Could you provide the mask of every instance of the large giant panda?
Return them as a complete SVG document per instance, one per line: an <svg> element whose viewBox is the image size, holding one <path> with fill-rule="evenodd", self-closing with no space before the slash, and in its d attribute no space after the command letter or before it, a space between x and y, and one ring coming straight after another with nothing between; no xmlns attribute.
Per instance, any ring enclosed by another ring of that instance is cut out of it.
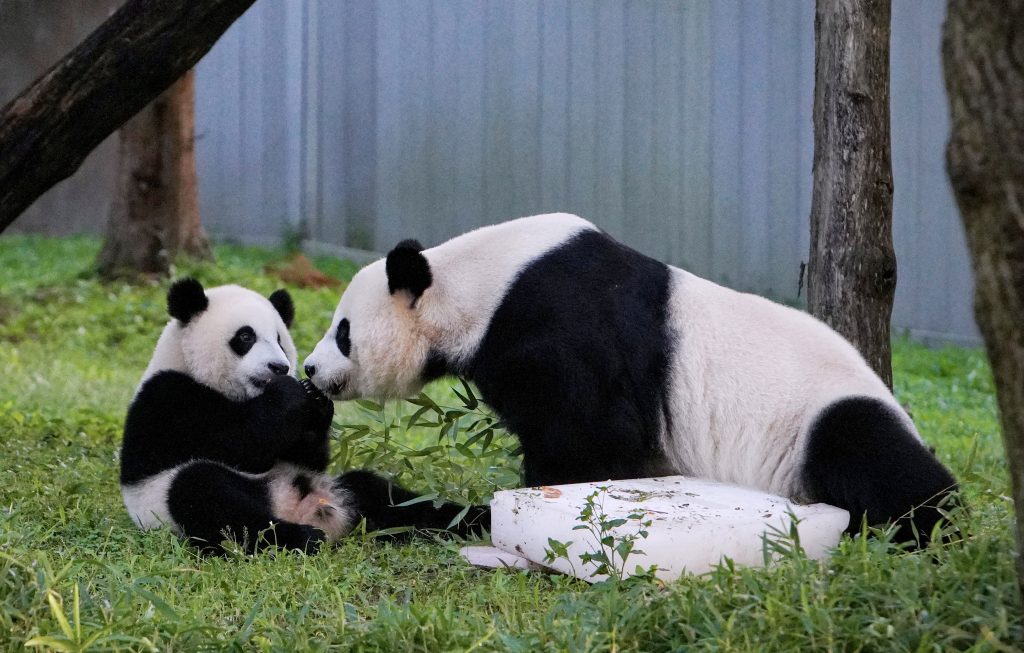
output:
<svg viewBox="0 0 1024 653"><path fill-rule="evenodd" d="M364 517L371 528L413 527L419 529L445 529L463 507L449 503L436 507L428 502L397 506L418 496L368 471L354 470L335 478L323 473L328 464L328 435L334 404L308 382L301 383L291 375L296 367L296 351L288 329L295 313L289 293L279 289L268 298L234 284L205 290L197 280L185 279L174 283L167 294L170 320L163 331L127 414L121 456L121 485L124 502L133 520L143 529L167 525L206 552L222 552L221 543L226 537L235 539L249 552L268 544L312 552L325 542L345 535ZM477 533L487 524L488 510L476 507L454 527L461 534Z"/></svg>
<svg viewBox="0 0 1024 653"><path fill-rule="evenodd" d="M682 474L749 486L802 501L831 503L851 511L850 532L859 531L864 515L872 525L899 519L898 539L926 539L941 516L937 504L955 489L954 477L925 446L910 419L881 380L847 341L808 314L753 295L736 292L638 253L575 215L552 214L524 218L476 230L424 251L416 241L402 241L383 259L360 270L344 292L328 332L305 361L305 373L323 391L336 399L406 397L439 375L456 374L469 378L522 443L524 483L534 485Z"/></svg>

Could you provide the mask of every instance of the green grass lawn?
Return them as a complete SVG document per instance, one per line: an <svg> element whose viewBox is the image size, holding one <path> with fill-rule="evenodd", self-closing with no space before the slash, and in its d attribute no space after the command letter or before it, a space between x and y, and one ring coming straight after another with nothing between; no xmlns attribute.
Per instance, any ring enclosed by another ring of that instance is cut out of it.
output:
<svg viewBox="0 0 1024 653"><path fill-rule="evenodd" d="M922 433L963 482L972 512L959 523L969 537L963 545L916 555L893 553L880 540L845 540L827 565L790 555L769 570L744 570L723 566L711 574L663 585L647 581L592 586L562 576L472 569L457 556L458 543L427 541L400 547L357 535L315 557L269 553L251 558L201 559L167 532L139 533L127 516L119 495L117 454L123 415L164 321L166 284L99 284L88 272L99 243L90 239L51 240L16 236L0 239L0 535L0 649L21 650L30 639L46 649L236 650L602 650L875 651L1016 650L1024 636L1013 572L1012 509L997 426L991 378L981 352L959 349L932 350L898 341L894 361L898 396L911 410ZM403 428L400 418L416 409L407 403L380 411L367 404L339 406L337 450L336 465L369 464L398 475L408 486L450 497L474 500L515 482L514 442L498 437L482 455L479 441L470 448L433 428ZM209 286L233 281L267 293L282 285L263 270L283 252L218 246L216 264L183 264L177 274L194 274ZM339 291L291 289L298 309L294 334L301 356L311 349L330 320ZM320 269L344 279L354 272L352 264L320 258ZM436 384L427 391L443 405L461 405L447 383Z"/></svg>

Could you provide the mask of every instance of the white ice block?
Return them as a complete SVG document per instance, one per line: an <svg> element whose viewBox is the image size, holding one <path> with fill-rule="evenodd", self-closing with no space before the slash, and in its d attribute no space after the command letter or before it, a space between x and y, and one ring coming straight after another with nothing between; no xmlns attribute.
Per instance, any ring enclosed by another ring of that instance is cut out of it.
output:
<svg viewBox="0 0 1024 653"><path fill-rule="evenodd" d="M628 576L639 566L657 565L657 577L671 581L685 572L697 575L708 571L726 556L742 566L764 566L764 535L774 537L790 531L791 515L796 517L800 543L809 558L824 559L838 542L849 521L848 511L826 504L798 505L785 498L742 487L679 476L655 478L565 485L496 492L492 503L492 541L495 547L589 581L601 580L606 577L594 575L595 564L581 561L581 554L600 550L594 535L576 528L587 497L597 491L596 501L609 519L624 518L641 510L650 522L647 538L635 540L635 548L644 552L631 554L624 568ZM570 543L567 557L545 562L549 539ZM630 520L608 532L619 541L621 537L638 531L638 520Z"/></svg>

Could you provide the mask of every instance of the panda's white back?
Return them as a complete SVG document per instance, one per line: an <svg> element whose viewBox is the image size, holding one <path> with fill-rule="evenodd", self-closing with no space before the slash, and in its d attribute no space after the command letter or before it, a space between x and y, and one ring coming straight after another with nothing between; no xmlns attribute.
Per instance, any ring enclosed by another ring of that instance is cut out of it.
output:
<svg viewBox="0 0 1024 653"><path fill-rule="evenodd" d="M754 295L734 291L674 267L670 327L678 335L670 377L670 397L673 404L673 433L664 434L666 450L679 472L753 486L766 491L793 496L800 493L799 466L803 460L803 442L811 423L821 410L838 399L851 396L874 397L892 406L912 431L914 427L888 389L851 344L821 322L803 312Z"/></svg>

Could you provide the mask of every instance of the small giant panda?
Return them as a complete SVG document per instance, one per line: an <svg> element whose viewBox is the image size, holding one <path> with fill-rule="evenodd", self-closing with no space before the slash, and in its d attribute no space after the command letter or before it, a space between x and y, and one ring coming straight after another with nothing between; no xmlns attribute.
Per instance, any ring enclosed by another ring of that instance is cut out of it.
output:
<svg viewBox="0 0 1024 653"><path fill-rule="evenodd" d="M398 507L417 496L368 471L355 470L334 478L324 473L328 463L328 435L334 404L310 383L301 383L289 374L296 368L296 351L288 329L295 313L288 291L278 290L268 298L234 284L206 290L192 278L174 283L168 293L168 312L172 318L164 329L127 414L121 456L121 485L124 502L133 520L143 529L167 525L206 552L219 553L225 536L234 538L250 552L269 544L313 553L322 543L345 535L364 517L371 528L413 527L444 530L463 507L447 503L436 508L428 502ZM487 526L488 510L474 507L454 529L463 535Z"/></svg>
<svg viewBox="0 0 1024 653"><path fill-rule="evenodd" d="M898 539L925 541L941 515L937 503L955 490L955 479L925 446L905 411L850 343L810 315L754 295L736 292L638 253L576 215L554 214L523 218L475 230L426 251L414 240L400 242L386 257L360 270L343 294L328 332L304 362L306 375L335 399L406 397L439 375L458 374L470 379L522 443L524 483L534 485L681 474L753 487L804 502L826 502L851 511L850 532L859 532L864 515L872 525L898 520Z"/></svg>

